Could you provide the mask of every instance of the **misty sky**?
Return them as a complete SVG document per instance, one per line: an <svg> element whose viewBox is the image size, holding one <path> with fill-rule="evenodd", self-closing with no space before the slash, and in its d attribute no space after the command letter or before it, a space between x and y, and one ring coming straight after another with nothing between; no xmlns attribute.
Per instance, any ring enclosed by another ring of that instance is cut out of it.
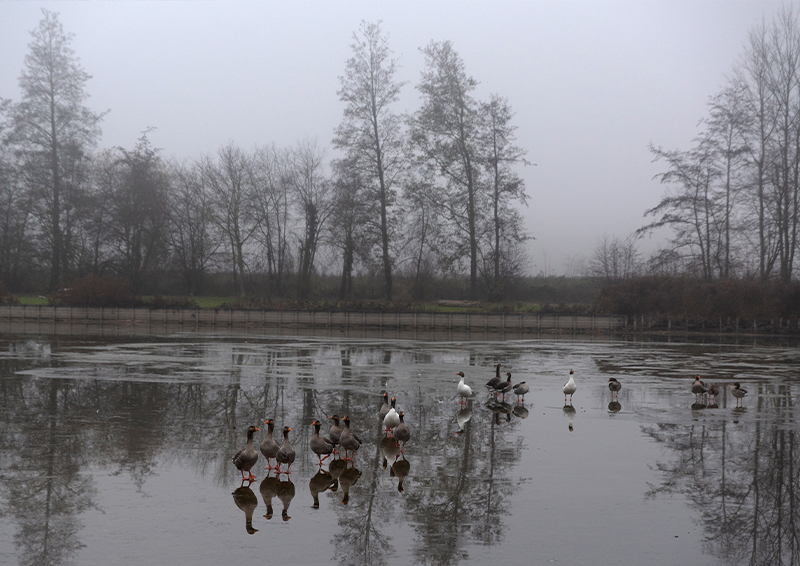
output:
<svg viewBox="0 0 800 566"><path fill-rule="evenodd" d="M245 149L273 142L286 147L305 137L316 137L334 158L330 141L344 109L336 93L359 21L380 21L401 64L398 79L406 82L398 112L418 109L417 85L424 60L418 49L433 40L451 40L466 64L467 72L480 83L475 96L486 100L491 92L506 96L514 109L518 140L535 166L520 168L530 201L524 213L529 233L537 239L529 244L530 274L572 274L580 258L589 258L602 235L625 237L647 222L642 213L659 202L664 188L651 178L664 167L653 162L647 144L687 150L705 113L708 97L718 92L742 52L749 29L765 17L769 22L782 4L775 2L692 1L674 2L613 2L600 0L505 2L373 2L358 2L140 2L0 2L0 98L19 100L18 80L31 36L45 8L58 13L66 31L75 34L72 46L91 78L87 87L90 109L109 112L102 123L101 147L132 147L144 129L155 127L149 138L165 157L195 159L231 141ZM645 256L658 246L658 236L639 243Z"/></svg>

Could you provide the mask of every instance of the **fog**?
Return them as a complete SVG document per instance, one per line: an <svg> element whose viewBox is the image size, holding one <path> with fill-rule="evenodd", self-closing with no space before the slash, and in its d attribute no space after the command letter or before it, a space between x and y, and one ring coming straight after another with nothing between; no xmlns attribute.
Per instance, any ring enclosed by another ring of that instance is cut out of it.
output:
<svg viewBox="0 0 800 566"><path fill-rule="evenodd" d="M740 55L749 29L781 8L778 2L579 2L392 2L0 2L0 98L19 100L18 80L33 30L42 16L41 8L57 12L66 31L74 34L73 49L92 78L87 85L90 109L107 112L100 147L132 147L145 128L156 128L148 137L164 156L194 160L230 141L246 149L258 144L289 145L306 136L328 147L344 108L336 93L359 21L380 21L401 64L397 79L407 82L397 111L413 112L418 106L417 85L424 60L418 49L433 40L450 40L465 62L467 72L480 83L475 96L485 100L491 92L507 97L514 110L518 141L534 166L520 167L530 200L524 215L532 241L527 244L531 274L575 274L603 235L625 237L647 222L642 213L657 204L664 189L653 178L664 166L653 162L647 144L685 150L698 131L709 96L717 92ZM645 256L659 246L659 233L638 244Z"/></svg>

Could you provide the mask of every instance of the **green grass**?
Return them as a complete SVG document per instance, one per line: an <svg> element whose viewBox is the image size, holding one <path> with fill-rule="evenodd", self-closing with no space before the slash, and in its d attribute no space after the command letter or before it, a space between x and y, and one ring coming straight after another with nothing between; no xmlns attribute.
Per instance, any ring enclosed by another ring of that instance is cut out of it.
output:
<svg viewBox="0 0 800 566"><path fill-rule="evenodd" d="M46 297L33 295L14 295L21 305L31 305L35 306L40 305L45 306L49 304L49 303Z"/></svg>
<svg viewBox="0 0 800 566"><path fill-rule="evenodd" d="M421 312L459 313L480 312L502 312L525 313L536 313L541 311L542 307L540 303L525 302L505 303L481 303L473 307L465 306L444 306L434 302L428 303L417 303L413 305L404 305L408 308ZM234 305L244 302L238 297L224 297L203 296L191 298L199 308L219 308L223 305ZM47 298L35 295L15 295L21 305L49 305ZM149 302L153 300L154 296L141 296L142 301ZM164 296L164 300L175 299L180 299L185 297L172 297ZM288 304L286 308L294 308Z"/></svg>

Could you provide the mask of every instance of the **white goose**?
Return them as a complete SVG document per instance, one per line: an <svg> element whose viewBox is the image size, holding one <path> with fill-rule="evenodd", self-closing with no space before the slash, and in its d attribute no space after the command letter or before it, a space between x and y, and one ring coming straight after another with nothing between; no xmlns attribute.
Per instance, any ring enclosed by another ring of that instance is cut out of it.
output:
<svg viewBox="0 0 800 566"><path fill-rule="evenodd" d="M564 385L563 390L564 395L565 393L565 405L567 404L567 400L566 396L569 395L570 397L569 401L571 405L572 401L572 395L576 392L577 388L573 376L575 371L571 369L569 378L568 382Z"/></svg>
<svg viewBox="0 0 800 566"><path fill-rule="evenodd" d="M473 391L471 387L464 382L465 376L463 372L458 372L456 375L460 376L460 380L457 386L457 391L461 398L461 402L462 404L466 402L466 399L472 397Z"/></svg>
<svg viewBox="0 0 800 566"><path fill-rule="evenodd" d="M386 415L383 421L383 424L387 432L392 432L395 427L400 424L401 421L398 413L395 408L396 399L393 396L391 399L391 406L389 411Z"/></svg>

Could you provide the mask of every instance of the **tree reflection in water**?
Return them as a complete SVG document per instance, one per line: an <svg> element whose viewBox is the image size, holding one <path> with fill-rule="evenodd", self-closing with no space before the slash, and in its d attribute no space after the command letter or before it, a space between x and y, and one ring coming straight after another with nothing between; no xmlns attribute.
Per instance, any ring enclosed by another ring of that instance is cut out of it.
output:
<svg viewBox="0 0 800 566"><path fill-rule="evenodd" d="M653 486L649 494L655 496L660 493L682 493L700 510L708 549L714 554L732 563L743 562L753 565L800 565L800 450L798 446L796 412L790 389L785 385L760 384L756 393L755 414L745 420L741 411L727 415L719 411L712 413L713 417L689 425L665 424L643 427L648 435L670 448L675 454L675 459L669 462L659 462L658 467L664 478L661 486Z"/></svg>

